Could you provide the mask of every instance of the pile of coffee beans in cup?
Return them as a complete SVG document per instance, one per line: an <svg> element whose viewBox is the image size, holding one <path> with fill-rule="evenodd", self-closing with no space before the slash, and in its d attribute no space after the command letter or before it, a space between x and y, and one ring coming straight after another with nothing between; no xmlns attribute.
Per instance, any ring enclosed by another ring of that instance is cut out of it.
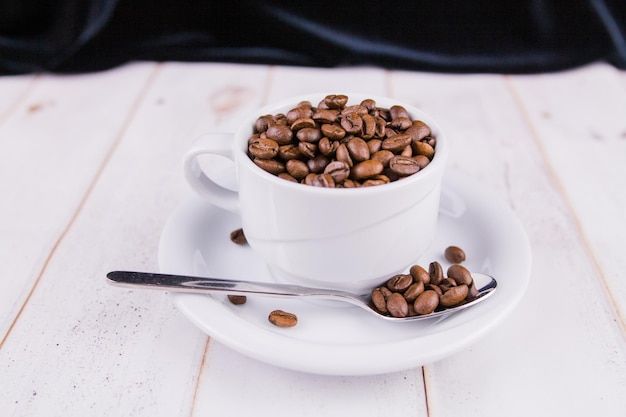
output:
<svg viewBox="0 0 626 417"><path fill-rule="evenodd" d="M431 162L435 153L436 138L431 135L430 127L420 120L414 120L403 106L395 105L388 108L379 107L373 99L366 99L357 104L348 105L348 97L344 95L327 95L315 106L308 101L302 102L285 114L263 115L256 120L254 131L248 142L248 154L254 163L266 171L286 180L313 186L333 188L354 188L385 184L417 173Z"/></svg>
<svg viewBox="0 0 626 417"><path fill-rule="evenodd" d="M428 271L419 265L412 265L408 274L398 274L393 276L382 285L373 289L371 293L371 301L374 308L381 314L398 318L409 317L417 315L427 315L444 309L461 305L476 298L478 291L469 270L458 263L452 264L444 275L443 268L439 262L435 261L430 263ZM460 259L465 260L465 253L459 247L448 247L446 251L446 258L455 262Z"/></svg>

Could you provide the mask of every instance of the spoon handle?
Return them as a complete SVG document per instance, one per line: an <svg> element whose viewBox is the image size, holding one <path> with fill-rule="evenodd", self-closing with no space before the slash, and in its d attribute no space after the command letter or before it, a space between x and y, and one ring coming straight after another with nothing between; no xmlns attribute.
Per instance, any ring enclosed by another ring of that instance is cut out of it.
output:
<svg viewBox="0 0 626 417"><path fill-rule="evenodd" d="M336 291L303 287L287 284L263 283L247 281L165 274L130 271L112 271L107 274L108 282L114 286L166 290L181 292L187 292L226 293L236 295L256 294L283 297L296 297L300 296L319 297L335 297L343 294Z"/></svg>

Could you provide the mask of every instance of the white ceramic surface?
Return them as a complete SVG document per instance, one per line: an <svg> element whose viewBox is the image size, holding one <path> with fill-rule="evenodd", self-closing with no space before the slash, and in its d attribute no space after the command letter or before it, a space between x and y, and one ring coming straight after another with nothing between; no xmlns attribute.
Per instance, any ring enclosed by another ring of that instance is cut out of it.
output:
<svg viewBox="0 0 626 417"><path fill-rule="evenodd" d="M385 373L415 367L444 358L466 348L503 320L520 301L528 285L531 267L531 255L528 239L518 220L509 208L475 183L458 174L446 174L444 182L437 237L432 247L418 262L426 268L433 259L448 267L442 253L447 245L456 245L466 249L468 260L464 263L471 270L489 273L498 279L498 291L486 302L436 324L432 321L412 323L387 323L358 308L341 304L308 302L302 300L250 297L245 305L231 305L224 297L189 294L171 294L178 308L194 323L213 338L246 355L279 366L312 373L340 375L359 375ZM161 272L259 280L272 280L266 267L249 247L235 245L229 239L229 233L241 224L238 217L194 196L183 202L165 226L160 243L159 259ZM288 329L277 328L267 321L268 312L278 308L295 313L299 318L298 326Z"/></svg>
<svg viewBox="0 0 626 417"><path fill-rule="evenodd" d="M250 245L259 256L272 266L272 272L286 280L298 284L360 291L381 281L388 273L399 272L413 262L429 248L435 236L442 178L446 165L449 147L447 137L437 122L419 109L390 98L360 94L348 93L348 105L357 104L368 97L374 99L378 106L387 108L399 104L404 106L413 119L421 120L428 125L437 141L435 156L429 165L419 172L402 180L379 186L354 189L332 189L307 186L286 181L264 171L254 164L247 155L248 141L253 132L254 123L259 115L286 113L302 101L310 101L314 106L324 98L324 94L315 94L291 98L263 108L242 121L241 126L234 135L212 134L199 137L191 147L184 160L186 178L195 190L214 204L239 214ZM197 158L206 154L228 158L233 161L237 174L238 193L222 187L200 169Z"/></svg>

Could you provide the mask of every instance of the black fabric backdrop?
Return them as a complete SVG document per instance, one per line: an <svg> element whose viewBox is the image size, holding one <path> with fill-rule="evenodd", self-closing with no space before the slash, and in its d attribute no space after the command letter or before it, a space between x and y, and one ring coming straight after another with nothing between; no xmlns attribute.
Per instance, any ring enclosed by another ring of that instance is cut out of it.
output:
<svg viewBox="0 0 626 417"><path fill-rule="evenodd" d="M69 73L101 70L136 60L230 62L314 66L372 65L387 68L449 72L531 73L566 69L597 61L608 62L626 70L626 0L500 0L372 1L319 0L302 2L290 0L255 1L237 0L217 2L209 0L0 0L0 74L43 72Z"/></svg>

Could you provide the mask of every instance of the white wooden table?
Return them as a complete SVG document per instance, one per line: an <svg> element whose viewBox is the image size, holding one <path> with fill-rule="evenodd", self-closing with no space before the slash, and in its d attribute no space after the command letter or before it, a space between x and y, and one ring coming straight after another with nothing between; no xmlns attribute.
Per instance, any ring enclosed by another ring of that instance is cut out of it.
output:
<svg viewBox="0 0 626 417"><path fill-rule="evenodd" d="M449 75L364 68L321 69L217 64L139 63L101 73L68 76L32 75L0 78L0 415L5 416L336 416L591 416L624 416L626 407L626 74L600 63L562 73L527 76ZM444 360L396 373L356 377L307 374L268 365L246 357L209 338L182 315L165 292L123 291L105 284L105 273L114 269L158 270L158 244L163 225L190 191L181 174L181 155L199 133L234 130L240 117L265 104L288 96L317 91L361 91L411 102L440 120L453 142L450 166L489 189L513 209L528 233L533 259L531 283L521 303L504 322L470 347Z"/></svg>

